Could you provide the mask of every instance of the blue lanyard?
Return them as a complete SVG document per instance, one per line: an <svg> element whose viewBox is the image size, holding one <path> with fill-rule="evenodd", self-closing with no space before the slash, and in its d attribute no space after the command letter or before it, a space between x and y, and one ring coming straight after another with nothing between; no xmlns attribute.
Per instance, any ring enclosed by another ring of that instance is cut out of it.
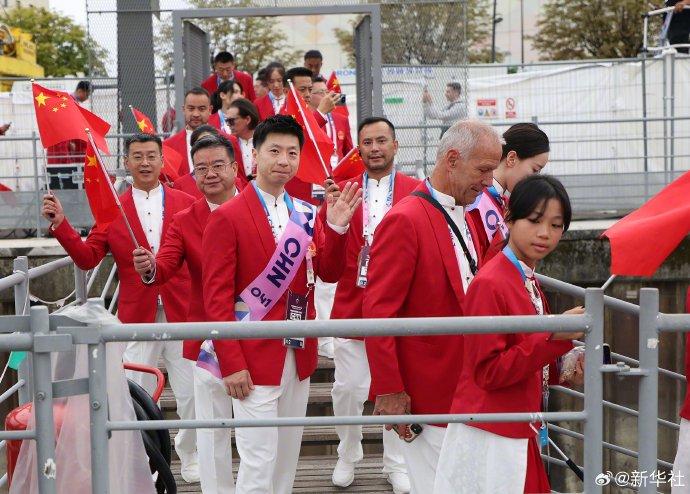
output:
<svg viewBox="0 0 690 494"><path fill-rule="evenodd" d="M520 274L523 282L526 280L526 275L520 263L515 254L510 247L506 245L503 250L504 255L509 259L516 268Z"/></svg>
<svg viewBox="0 0 690 494"><path fill-rule="evenodd" d="M165 215L165 188L161 183L162 201L162 219L164 219Z"/></svg>
<svg viewBox="0 0 690 494"><path fill-rule="evenodd" d="M251 182L260 201L263 207L272 231L275 238L277 239L277 231L276 231L270 216L270 214L266 203L255 181ZM284 199L288 209L288 210L291 215L294 208L292 200L288 194L284 191Z"/></svg>
<svg viewBox="0 0 690 494"><path fill-rule="evenodd" d="M493 184L492 186L488 187L487 189L488 191L495 200L502 206L504 205L504 201L502 196L501 196Z"/></svg>

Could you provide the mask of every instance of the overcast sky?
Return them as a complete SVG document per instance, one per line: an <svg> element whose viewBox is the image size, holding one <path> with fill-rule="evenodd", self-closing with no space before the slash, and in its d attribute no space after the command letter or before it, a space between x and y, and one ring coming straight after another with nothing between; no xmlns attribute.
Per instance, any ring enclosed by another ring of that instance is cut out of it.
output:
<svg viewBox="0 0 690 494"><path fill-rule="evenodd" d="M86 12L86 0L50 0L49 4L52 9L59 11L59 12L72 18L75 22L85 26L87 17Z"/></svg>

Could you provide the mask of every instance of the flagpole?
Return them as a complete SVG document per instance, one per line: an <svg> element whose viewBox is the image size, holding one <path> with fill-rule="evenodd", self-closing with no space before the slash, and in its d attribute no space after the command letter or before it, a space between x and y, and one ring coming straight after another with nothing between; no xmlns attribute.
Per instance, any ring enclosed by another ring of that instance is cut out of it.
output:
<svg viewBox="0 0 690 494"><path fill-rule="evenodd" d="M123 218L130 236L136 248L139 248L140 246L136 238L120 201L117 193L109 177L108 171L105 167L99 149L96 145L89 129L85 128L88 139L94 151L96 158L108 184L117 206Z"/></svg>
<svg viewBox="0 0 690 494"><path fill-rule="evenodd" d="M328 178L332 178L325 163L315 138L309 125L305 114L293 84L289 78L288 83L291 91L296 102L305 125L306 130L309 137L314 145L316 149L317 155L321 163L326 177Z"/></svg>
<svg viewBox="0 0 690 494"><path fill-rule="evenodd" d="M138 126L138 124L137 119L133 109L132 105L128 105L129 108L135 120L135 124L136 122Z"/></svg>
<svg viewBox="0 0 690 494"><path fill-rule="evenodd" d="M336 168L347 161L354 153L358 151L358 147L354 147L337 163Z"/></svg>
<svg viewBox="0 0 690 494"><path fill-rule="evenodd" d="M611 275L608 279L601 287L601 288L604 292L608 286L614 281L617 276L617 275L613 274L615 275Z"/></svg>

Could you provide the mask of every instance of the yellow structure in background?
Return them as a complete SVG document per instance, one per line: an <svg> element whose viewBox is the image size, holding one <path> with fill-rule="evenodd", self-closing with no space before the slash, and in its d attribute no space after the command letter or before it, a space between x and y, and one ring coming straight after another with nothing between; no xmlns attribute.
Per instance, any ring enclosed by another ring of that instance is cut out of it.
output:
<svg viewBox="0 0 690 494"><path fill-rule="evenodd" d="M36 45L32 41L32 35L24 32L18 28L11 28L4 24L0 24L0 43L2 50L0 57L0 77L4 76L13 77L44 77L44 68L36 63ZM12 81L6 81L0 80L0 91L10 91L12 86Z"/></svg>

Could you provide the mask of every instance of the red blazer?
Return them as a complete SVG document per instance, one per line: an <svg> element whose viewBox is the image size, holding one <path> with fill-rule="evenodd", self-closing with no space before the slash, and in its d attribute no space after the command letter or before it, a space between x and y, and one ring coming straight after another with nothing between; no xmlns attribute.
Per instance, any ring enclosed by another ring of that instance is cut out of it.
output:
<svg viewBox="0 0 690 494"><path fill-rule="evenodd" d="M222 130L222 126L220 116L221 112L219 111L214 113L209 117L208 124L214 127L219 130Z"/></svg>
<svg viewBox="0 0 690 494"><path fill-rule="evenodd" d="M388 212L376 230L368 272L368 284L364 291L362 318L448 317L464 315L461 308L464 296L460 273L448 226L442 214L424 199L413 195L404 198ZM370 395L374 396L405 391L411 398L412 412L416 414L437 413L448 413L461 367L463 339L462 335L366 337L365 341L371 376ZM426 185L422 183L415 189L429 193Z"/></svg>
<svg viewBox="0 0 690 494"><path fill-rule="evenodd" d="M275 250L276 245L265 212L253 187L246 187L236 198L223 205L211 214L203 236L202 249L203 294L207 318L211 321L235 321L234 300L263 270ZM257 385L279 385L287 352L281 339L254 339L249 340L216 340L214 344L223 377L244 369L249 369L253 383ZM345 253L346 235L340 235L325 225L317 218L314 235L316 254L314 261L315 273L325 281L336 282L342 274L342 259ZM297 371L300 381L314 373L317 363L317 338L307 338L304 350L295 350ZM290 287L293 292L307 295L306 280L306 263L303 262ZM285 320L287 290L267 315L265 320ZM313 319L315 314L312 290L308 295L308 318Z"/></svg>
<svg viewBox="0 0 690 494"><path fill-rule="evenodd" d="M196 181L191 173L186 173L176 180L173 184L173 188L186 193L196 199L204 197L203 193L197 188ZM236 189L239 193L248 183L246 176L238 174L235 180Z"/></svg>
<svg viewBox="0 0 690 494"><path fill-rule="evenodd" d="M169 145L183 157L183 161L178 170L178 175L182 177L190 174L190 166L188 158L188 154L186 136L186 130L184 129L169 137L169 138L164 141ZM244 169L243 164L242 153L237 140L235 136L230 135L220 131L221 135L229 140L232 144L236 162L238 163L238 171ZM246 176L242 173L238 173L238 176L244 177L244 182L247 182Z"/></svg>
<svg viewBox="0 0 690 494"><path fill-rule="evenodd" d="M687 386L685 398L679 416L688 420L690 420L690 386ZM686 335L685 364L685 369L686 377L690 376L690 331ZM686 297L686 312L690 312L690 289L689 287Z"/></svg>
<svg viewBox="0 0 690 494"><path fill-rule="evenodd" d="M357 319L362 318L362 306L364 295L364 289L357 287L356 283L358 271L358 258L364 244L363 233L363 221L362 204L355 211L347 233L348 238L344 264L344 270L337 287L331 315L331 319ZM419 185L420 181L398 172L395 177L393 200L394 205L407 196ZM361 175L352 181L361 186L362 179ZM324 206L320 212L321 217L325 218L327 207ZM345 181L339 184L341 190L345 185ZM359 336L354 339L364 339Z"/></svg>
<svg viewBox="0 0 690 494"><path fill-rule="evenodd" d="M245 98L253 101L256 97L254 88L252 75L246 72L235 70L233 72L235 80L241 85L245 95ZM212 95L217 91L218 87L217 75L213 73L200 84L205 89Z"/></svg>
<svg viewBox="0 0 690 494"><path fill-rule="evenodd" d="M340 160L354 147L351 134L349 120L346 116L336 112L330 112L335 126L337 142L336 147L338 158ZM318 123L325 132L328 121L316 110L313 111Z"/></svg>
<svg viewBox="0 0 690 494"><path fill-rule="evenodd" d="M477 232L478 242L475 246L478 252L478 254L485 264L504 248L504 240L503 235L498 231L490 242L487 236L479 209L475 209L466 213L466 221L472 223ZM505 215L505 206L496 202L485 186L482 193L488 194L491 199L503 216Z"/></svg>
<svg viewBox="0 0 690 494"><path fill-rule="evenodd" d="M210 210L205 196L195 202L188 208L181 211L174 215L172 223L166 234L165 243L156 256L156 269L154 284L164 284L176 274L186 262L191 279L191 290L189 306L186 316L186 322L200 322L206 320L202 290L202 270L201 266L202 252L201 248L203 232L210 214ZM183 356L196 362L202 341L186 340L183 344Z"/></svg>
<svg viewBox="0 0 690 494"><path fill-rule="evenodd" d="M276 114L272 103L269 94L267 94L263 97L258 99L253 100L254 105L256 106L259 113L260 121L262 121L271 116L273 116Z"/></svg>
<svg viewBox="0 0 690 494"><path fill-rule="evenodd" d="M515 333L511 334L466 334L461 372L450 413L481 413L542 412L542 368L551 363L550 382L558 383L555 360L573 348L572 341L551 340L552 333ZM471 316L537 315L536 311L530 299L519 271L503 253L500 253L479 272L470 285L464 305L464 315ZM528 423L473 423L468 424L506 437L519 438L530 438L535 436ZM543 311L548 314L548 308L545 302ZM547 300L541 292L542 302Z"/></svg>
<svg viewBox="0 0 690 494"><path fill-rule="evenodd" d="M54 231L54 235L80 269L87 270L92 269L104 258L108 251L112 252L118 271L120 286L118 308L118 318L124 323L150 323L155 321L158 295L162 296L166 317L169 322L185 322L190 292L190 277L185 265L162 286L144 285L139 274L134 270L132 254L134 248L122 216L118 216L116 220L104 229L92 229L86 240L82 240L66 219ZM187 195L163 185L165 196L165 205L161 238L161 248L165 247L166 235L175 214L190 206L194 200ZM139 244L146 249L150 249L137 214L130 188L120 196L122 205Z"/></svg>

